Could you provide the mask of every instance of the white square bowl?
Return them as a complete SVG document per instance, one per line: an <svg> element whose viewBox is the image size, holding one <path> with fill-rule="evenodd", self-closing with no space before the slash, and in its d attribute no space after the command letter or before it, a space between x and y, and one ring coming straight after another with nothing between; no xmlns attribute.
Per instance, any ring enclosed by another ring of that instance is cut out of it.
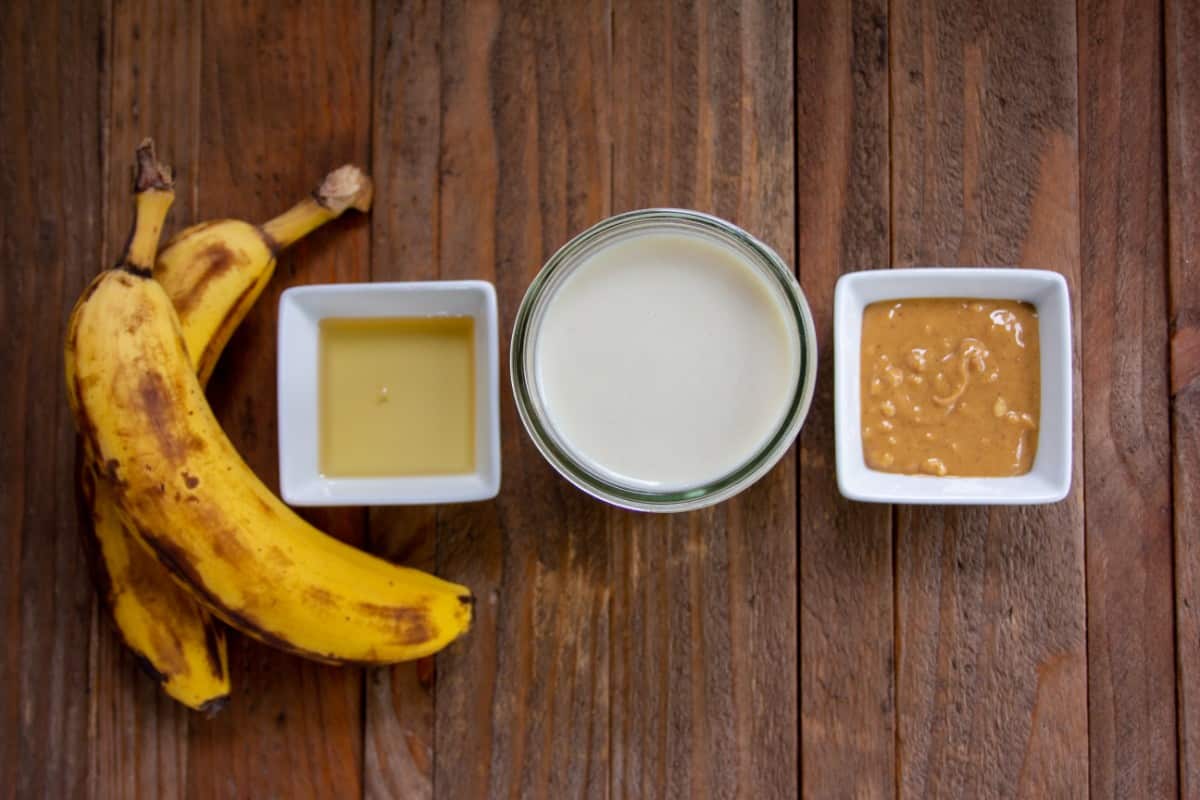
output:
<svg viewBox="0 0 1200 800"><path fill-rule="evenodd" d="M282 498L291 505L308 506L433 504L486 500L498 495L500 480L497 301L493 285L483 281L442 281L434 282L372 283L304 286L285 290L280 299L278 330L278 401L280 480ZM318 364L320 320L330 318L425 317L429 316L469 316L474 318L475 386L475 472L453 475L352 478L323 477L319 468Z"/></svg>
<svg viewBox="0 0 1200 800"><path fill-rule="evenodd" d="M864 271L845 275L836 284L834 303L835 429L838 489L847 498L858 501L909 504L982 505L1043 504L1063 500L1070 488L1072 465L1072 347L1069 294L1065 279L1054 271L1002 268L917 268ZM1022 476L993 478L917 476L888 473L871 469L865 464L861 434L860 355L864 307L879 300L954 297L1026 301L1036 306L1039 322L1041 402L1038 448L1031 471Z"/></svg>

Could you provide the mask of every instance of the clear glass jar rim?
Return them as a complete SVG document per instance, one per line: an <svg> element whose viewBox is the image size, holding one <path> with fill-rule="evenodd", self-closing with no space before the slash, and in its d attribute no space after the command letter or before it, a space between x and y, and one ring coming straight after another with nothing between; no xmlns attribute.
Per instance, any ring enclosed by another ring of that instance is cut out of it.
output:
<svg viewBox="0 0 1200 800"><path fill-rule="evenodd" d="M687 209L653 208L633 211L609 217L573 237L549 258L528 288L517 313L510 348L510 376L518 411L524 426L539 451L561 475L582 490L613 505L634 510L668 512L692 510L721 502L750 486L778 462L794 440L807 415L815 384L817 351L814 326L806 298L789 266L769 247L739 227L718 217ZM732 472L701 486L683 490L655 491L621 485L601 476L557 440L534 397L537 390L527 365L534 343L530 327L551 283L562 270L572 268L585 259L577 257L598 241L619 235L623 229L639 230L656 221L673 228L688 227L700 229L750 254L755 262L781 289L788 311L792 314L800 340L797 380L787 412L777 430L751 458Z"/></svg>

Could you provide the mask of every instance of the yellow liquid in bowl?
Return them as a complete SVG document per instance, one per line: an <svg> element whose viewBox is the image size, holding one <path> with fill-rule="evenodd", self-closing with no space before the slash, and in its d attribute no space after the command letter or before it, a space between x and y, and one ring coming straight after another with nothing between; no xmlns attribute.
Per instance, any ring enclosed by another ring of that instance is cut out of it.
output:
<svg viewBox="0 0 1200 800"><path fill-rule="evenodd" d="M369 477L458 474L475 470L474 354L474 320L470 317L435 317L427 318L330 318L320 322L319 467L326 477Z"/></svg>

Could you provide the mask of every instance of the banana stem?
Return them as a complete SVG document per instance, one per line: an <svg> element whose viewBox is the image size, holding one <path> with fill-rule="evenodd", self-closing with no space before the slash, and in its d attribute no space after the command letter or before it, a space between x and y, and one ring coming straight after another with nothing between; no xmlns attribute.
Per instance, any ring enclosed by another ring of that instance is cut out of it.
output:
<svg viewBox="0 0 1200 800"><path fill-rule="evenodd" d="M334 214L322 206L314 198L310 197L298 203L289 210L261 225L263 231L278 249L284 249L317 228L334 218Z"/></svg>
<svg viewBox="0 0 1200 800"><path fill-rule="evenodd" d="M261 229L280 250L285 248L327 222L338 217L347 209L352 207L364 212L370 209L373 196L373 185L370 178L357 167L352 165L345 165L329 173L311 195L298 203L287 211L262 225Z"/></svg>
<svg viewBox="0 0 1200 800"><path fill-rule="evenodd" d="M137 149L134 181L135 203L135 218L132 232L120 263L122 267L135 274L150 277L165 219L174 199L174 183L171 170L156 159L152 140L146 138Z"/></svg>

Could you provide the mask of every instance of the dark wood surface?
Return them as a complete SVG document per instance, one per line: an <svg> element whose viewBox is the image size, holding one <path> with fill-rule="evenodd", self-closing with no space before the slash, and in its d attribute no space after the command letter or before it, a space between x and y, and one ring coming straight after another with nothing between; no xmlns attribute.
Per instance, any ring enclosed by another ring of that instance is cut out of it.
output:
<svg viewBox="0 0 1200 800"><path fill-rule="evenodd" d="M832 306L835 283L841 274L867 268L886 268L890 262L889 32L886 0L850 4L841 0L823 0L797 15L796 48L798 275L812 308L819 344L819 371L812 408L799 440L799 609L801 786L810 797L890 797L895 794L897 770L892 509L888 506L849 502L840 496L834 479Z"/></svg>
<svg viewBox="0 0 1200 800"><path fill-rule="evenodd" d="M1200 4L1179 0L1170 0L1165 4L1167 189L1168 221L1168 333L1170 337L1171 448L1173 480L1174 561L1179 773L1181 797L1200 797L1200 487L1200 352L1200 80L1200 56L1195 43L1200 40Z"/></svg>
<svg viewBox="0 0 1200 800"><path fill-rule="evenodd" d="M1109 0L696 2L452 0L251 4L44 1L0 4L0 235L2 352L0 526L0 797L821 797L1200 797L1200 211L1200 4ZM60 338L67 313L86 280L114 257L127 231L129 154L149 134L179 173L171 229L219 215L261 221L293 203L330 167L349 160L367 165L378 183L373 214L334 223L283 256L274 281L227 349L209 392L220 418L250 464L271 484L276 479L274 325L279 292L298 283L481 277L496 283L505 353L515 307L543 260L570 236L615 211L669 203L718 213L763 238L794 265L814 311L822 361L813 409L793 453L745 495L699 514L657 518L605 508L558 479L524 434L502 378L503 493L495 502L426 508L319 511L308 516L339 537L471 585L480 600L473 632L433 660L368 671L314 665L231 635L232 704L213 721L185 712L141 675L97 610L80 551L73 498L73 435L61 388ZM833 284L846 271L916 265L1017 264L1060 270L1070 283L1075 329L1075 476L1067 501L1037 508L896 508L845 502L834 485L831 321Z"/></svg>
<svg viewBox="0 0 1200 800"><path fill-rule="evenodd" d="M1089 720L1093 794L1109 797L1154 797L1175 795L1178 786L1172 567L1171 465L1168 350L1165 200L1162 22L1160 5L1128 0L1122 3L1080 2L1080 79L1081 229L1090 232L1082 238L1083 374L1085 386L1111 385L1112 391L1084 395L1087 515L1088 647Z"/></svg>

